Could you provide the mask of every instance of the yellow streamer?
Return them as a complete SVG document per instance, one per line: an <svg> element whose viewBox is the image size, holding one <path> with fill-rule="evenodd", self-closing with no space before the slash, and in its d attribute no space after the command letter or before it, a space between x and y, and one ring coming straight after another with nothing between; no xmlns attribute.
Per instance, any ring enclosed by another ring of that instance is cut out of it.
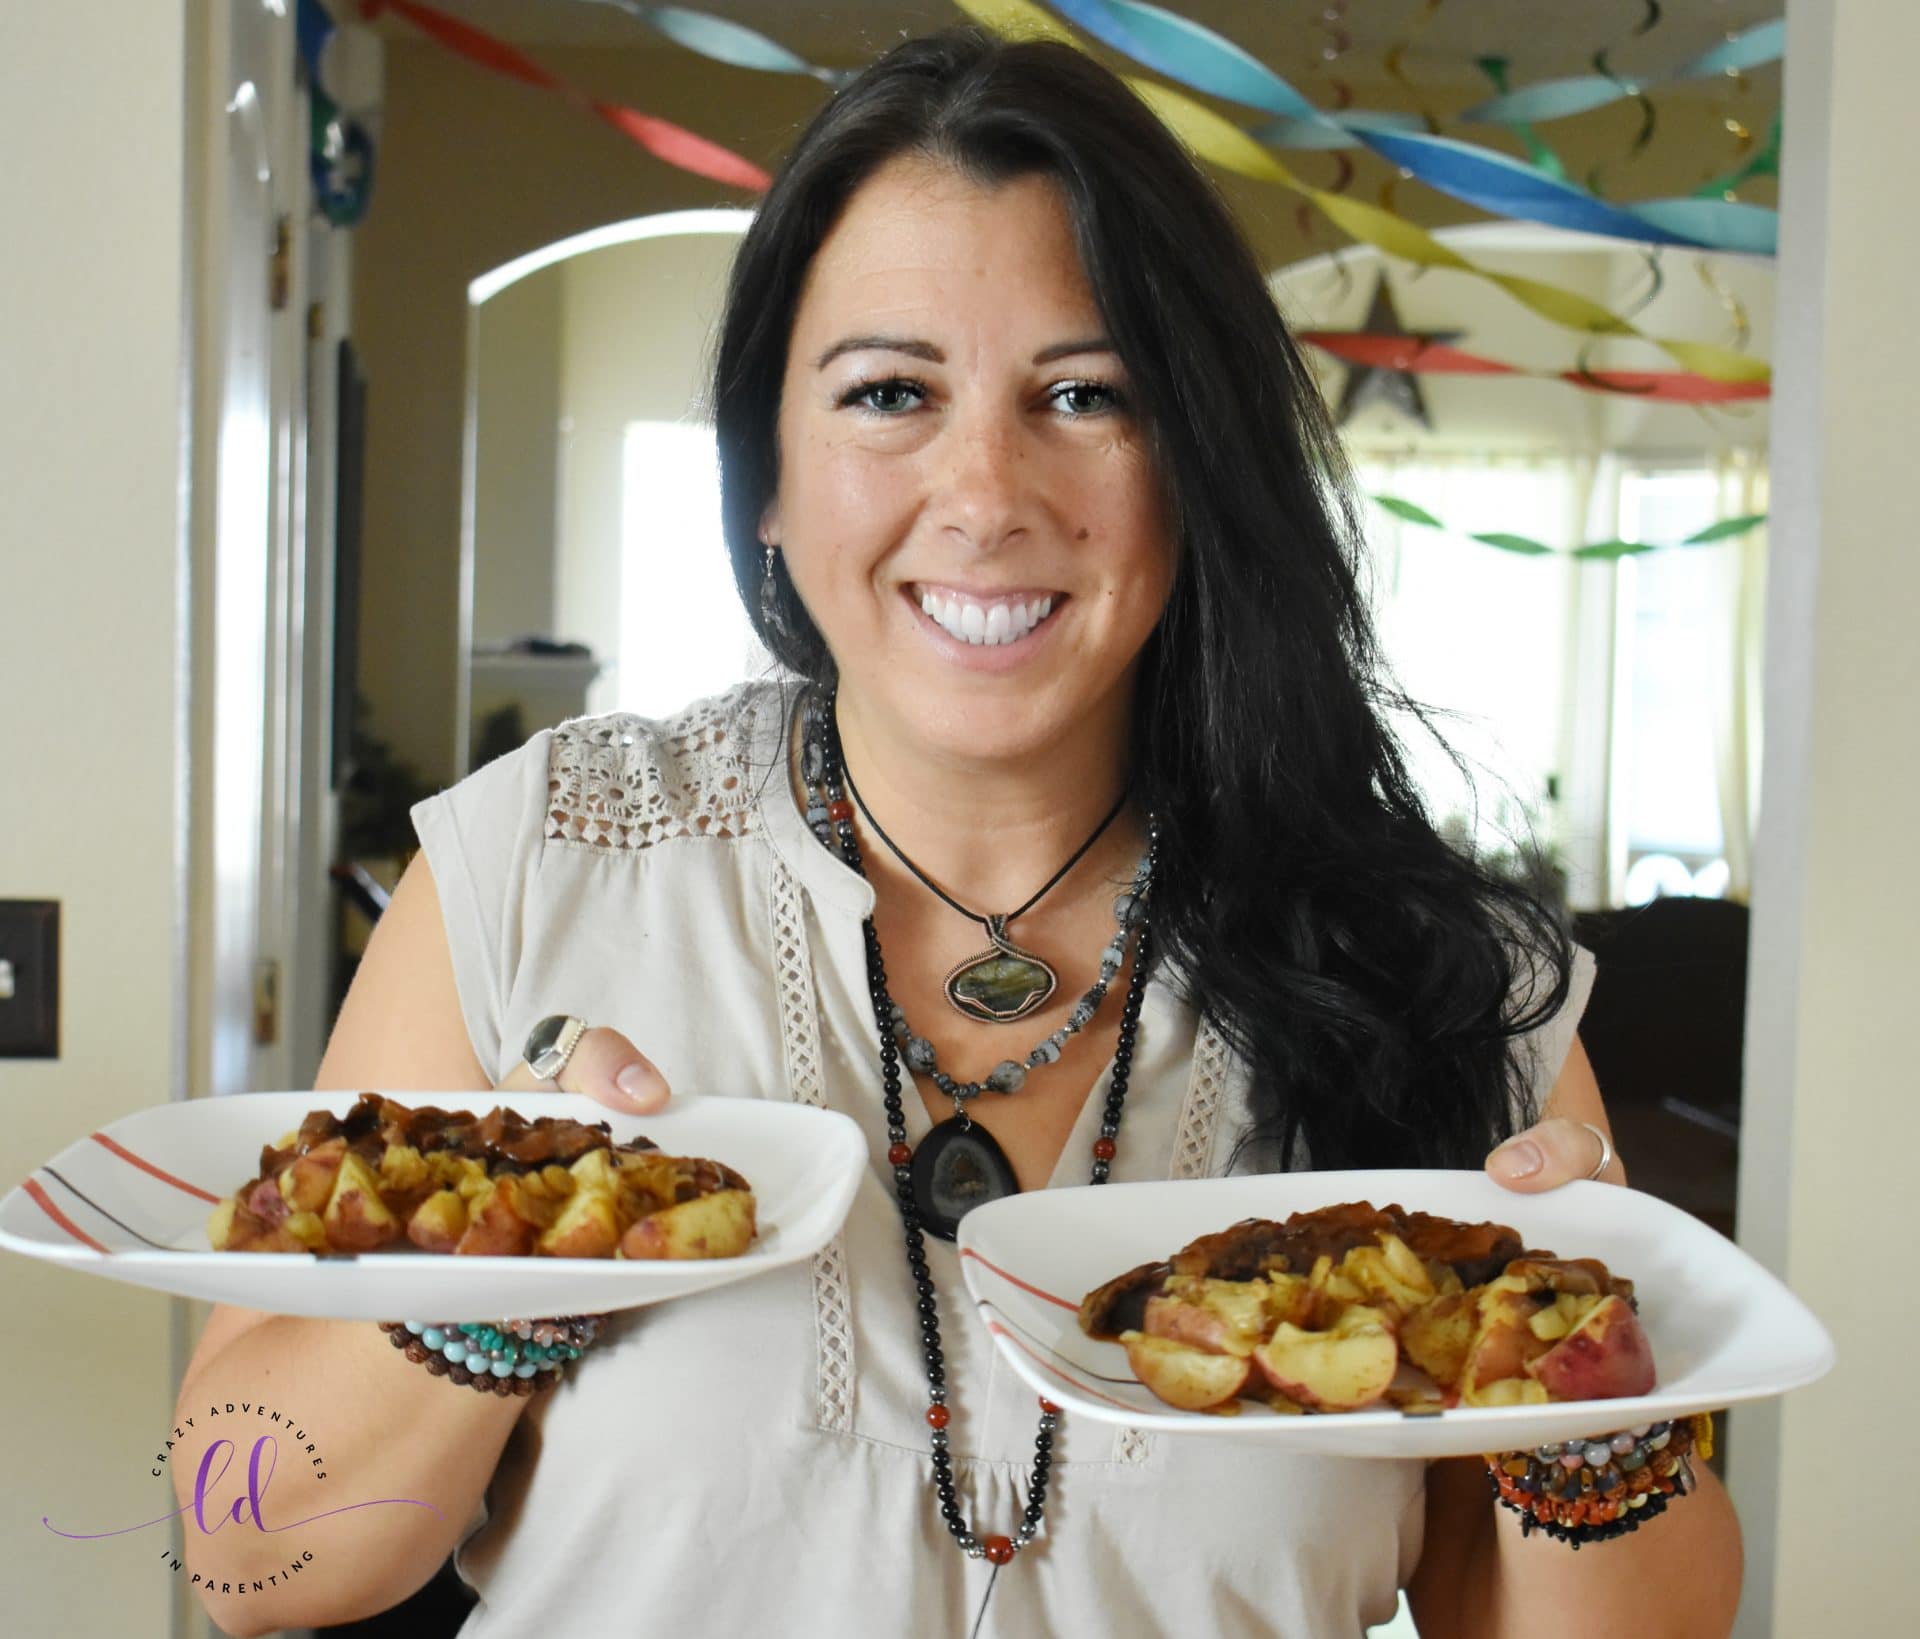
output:
<svg viewBox="0 0 1920 1639"><path fill-rule="evenodd" d="M1421 265L1451 268L1489 281L1547 320L1585 334L1631 336L1650 342L1684 368L1715 380L1741 382L1771 379L1767 363L1716 345L1647 335L1608 307L1580 294L1536 280L1488 269L1459 254L1407 219L1359 199L1331 194L1304 183L1271 152L1228 120L1171 88L1128 76L1127 83L1194 153L1231 172L1300 192L1347 234L1398 258Z"/></svg>
<svg viewBox="0 0 1920 1639"><path fill-rule="evenodd" d="M1072 33L1051 14L1029 0L955 0L959 7L980 22L1010 38L1047 38L1079 48L1079 43Z"/></svg>
<svg viewBox="0 0 1920 1639"><path fill-rule="evenodd" d="M1720 382L1770 381L1767 363L1717 345L1648 335L1607 307L1581 294L1524 277L1496 272L1462 256L1404 217L1354 197L1333 194L1308 184L1243 129L1177 90L1131 76L1122 77L1194 155L1240 176L1284 187L1304 197L1347 234L1388 254L1423 267L1445 267L1487 280L1548 321L1588 335L1630 336L1651 343L1685 369ZM1015 38L1045 37L1084 49L1073 35L1030 0L955 0L960 8L996 31Z"/></svg>

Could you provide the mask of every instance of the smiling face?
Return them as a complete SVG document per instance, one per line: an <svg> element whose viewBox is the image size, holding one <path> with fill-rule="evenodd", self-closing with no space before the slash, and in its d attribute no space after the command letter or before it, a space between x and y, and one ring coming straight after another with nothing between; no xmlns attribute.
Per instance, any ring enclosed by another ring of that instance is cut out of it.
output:
<svg viewBox="0 0 1920 1639"><path fill-rule="evenodd" d="M779 413L780 481L760 534L781 547L787 569L839 666L843 721L857 716L867 737L949 762L985 764L1030 759L1076 736L1122 747L1138 658L1168 599L1175 558L1146 444L1120 359L1111 348L1056 185L1035 175L986 190L945 167L918 158L890 161L857 191L814 259L795 317Z"/></svg>

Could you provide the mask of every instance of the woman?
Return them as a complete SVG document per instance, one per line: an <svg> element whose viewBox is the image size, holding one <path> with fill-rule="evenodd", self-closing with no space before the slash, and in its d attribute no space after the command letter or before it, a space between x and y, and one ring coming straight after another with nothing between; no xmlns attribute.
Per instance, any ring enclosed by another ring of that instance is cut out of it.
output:
<svg viewBox="0 0 1920 1639"><path fill-rule="evenodd" d="M741 590L771 651L810 686L754 683L662 725L620 716L563 725L416 810L423 843L371 945L320 1072L321 1087L529 1085L529 1033L554 1014L591 1020L557 1083L620 1109L658 1109L668 1089L827 1103L866 1126L874 1158L839 1243L811 1265L613 1319L554 1395L463 1394L399 1359L376 1327L217 1310L191 1366L182 1403L264 1381L329 1433L328 1466L360 1495L428 1499L439 1509L363 1509L329 1520L313 1572L278 1593L208 1599L233 1632L342 1621L400 1600L454 1549L482 1600L467 1634L648 1625L667 1632L945 1633L984 1632L1346 1634L1386 1618L1406 1585L1425 1635L1519 1633L1549 1612L1559 1632L1724 1632L1738 1591L1738 1527L1714 1478L1650 1529L1581 1555L1521 1532L1490 1500L1483 1464L1329 1460L1044 1416L965 1314L952 1246L923 1232L954 1205L916 1163L956 1138L985 1190L1288 1167L1480 1165L1521 1191L1587 1176L1607 1154L1605 1113L1574 1029L1591 970L1537 905L1448 852L1423 814L1382 714L1403 704L1385 688L1355 573L1335 440L1249 253L1205 179L1123 85L1076 52L956 31L901 45L835 98L803 136L739 250L715 372L727 533ZM317 1513L322 1487L295 1479L286 1514Z"/></svg>

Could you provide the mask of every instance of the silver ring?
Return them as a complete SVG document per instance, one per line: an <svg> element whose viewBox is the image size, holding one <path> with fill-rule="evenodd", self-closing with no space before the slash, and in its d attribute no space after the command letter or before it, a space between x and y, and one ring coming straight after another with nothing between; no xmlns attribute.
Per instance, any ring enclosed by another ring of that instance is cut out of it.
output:
<svg viewBox="0 0 1920 1639"><path fill-rule="evenodd" d="M565 1068L588 1026L576 1016L555 1014L543 1019L534 1026L527 1039L523 1056L530 1073L538 1080L556 1081Z"/></svg>
<svg viewBox="0 0 1920 1639"><path fill-rule="evenodd" d="M1614 1156L1611 1144L1606 1134L1594 1124L1582 1121L1578 1123L1600 1140L1602 1150L1601 1159L1595 1167L1587 1176L1587 1181L1597 1181L1612 1163Z"/></svg>

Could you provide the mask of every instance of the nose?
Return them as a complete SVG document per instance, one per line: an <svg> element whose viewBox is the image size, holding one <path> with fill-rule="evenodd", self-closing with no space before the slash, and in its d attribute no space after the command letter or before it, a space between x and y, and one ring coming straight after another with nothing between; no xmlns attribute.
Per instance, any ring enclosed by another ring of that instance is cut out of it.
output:
<svg viewBox="0 0 1920 1639"><path fill-rule="evenodd" d="M1037 453L1028 446L1017 413L977 407L972 413L959 412L949 422L940 441L940 465L932 500L936 524L948 538L979 553L989 553L1025 535L1032 525L1035 502L1033 483Z"/></svg>

